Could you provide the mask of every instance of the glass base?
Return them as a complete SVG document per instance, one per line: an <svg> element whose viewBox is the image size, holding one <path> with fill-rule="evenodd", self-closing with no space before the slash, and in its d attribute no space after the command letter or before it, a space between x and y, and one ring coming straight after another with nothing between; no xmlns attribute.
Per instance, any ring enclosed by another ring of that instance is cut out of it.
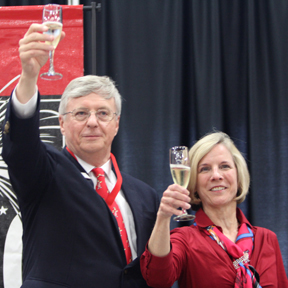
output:
<svg viewBox="0 0 288 288"><path fill-rule="evenodd" d="M178 222L183 221L190 221L195 219L195 215L185 214L181 214L183 215L175 216L173 219L173 220Z"/></svg>
<svg viewBox="0 0 288 288"><path fill-rule="evenodd" d="M53 73L47 72L45 73L44 73L40 75L41 79L48 80L58 80L62 79L63 75L59 73L55 72Z"/></svg>

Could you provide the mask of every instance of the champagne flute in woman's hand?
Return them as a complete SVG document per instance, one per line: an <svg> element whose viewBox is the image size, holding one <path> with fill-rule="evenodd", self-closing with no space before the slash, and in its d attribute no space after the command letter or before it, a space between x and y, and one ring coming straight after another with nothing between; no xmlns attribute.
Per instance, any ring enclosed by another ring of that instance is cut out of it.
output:
<svg viewBox="0 0 288 288"><path fill-rule="evenodd" d="M63 27L62 20L62 8L60 5L54 4L49 4L44 6L43 10L42 21L49 29L48 31L43 33L45 33L54 36L54 40L51 42L45 42L47 43L54 46L55 50L61 38L62 25ZM50 62L49 71L40 75L41 78L47 80L59 80L62 78L62 74L55 72L53 63L54 57L54 51L49 51L49 56Z"/></svg>
<svg viewBox="0 0 288 288"><path fill-rule="evenodd" d="M187 188L189 182L190 176L190 171L189 152L187 147L185 146L175 146L170 149L169 153L170 167L171 172L174 183L179 185L185 188ZM179 216L175 216L173 219L176 221L187 221L192 220L196 217L193 215L189 215L186 210L182 209L183 213L183 214Z"/></svg>

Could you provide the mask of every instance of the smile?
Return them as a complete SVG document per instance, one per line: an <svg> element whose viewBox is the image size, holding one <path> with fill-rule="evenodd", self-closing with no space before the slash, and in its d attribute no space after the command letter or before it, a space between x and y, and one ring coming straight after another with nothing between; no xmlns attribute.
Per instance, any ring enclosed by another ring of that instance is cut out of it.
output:
<svg viewBox="0 0 288 288"><path fill-rule="evenodd" d="M214 187L209 191L218 191L226 189L226 187L222 186L217 186L219 187Z"/></svg>

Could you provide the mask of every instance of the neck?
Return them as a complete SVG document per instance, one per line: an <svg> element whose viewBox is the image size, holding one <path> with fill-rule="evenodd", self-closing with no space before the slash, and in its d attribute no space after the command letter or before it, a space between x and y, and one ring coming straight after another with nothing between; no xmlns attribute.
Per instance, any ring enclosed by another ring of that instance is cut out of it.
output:
<svg viewBox="0 0 288 288"><path fill-rule="evenodd" d="M205 213L215 225L221 227L222 229L222 233L228 238L235 243L238 232L238 222L236 213L236 209L237 207L233 205L233 208L232 206L226 207L222 207L218 209L208 209L204 207L203 208L203 209Z"/></svg>
<svg viewBox="0 0 288 288"><path fill-rule="evenodd" d="M83 159L80 156L80 158L86 162L87 163L95 167L100 167L106 163L110 158L110 152L109 155L105 155L105 157L96 157L98 156L92 157L94 156L90 157L86 157Z"/></svg>
<svg viewBox="0 0 288 288"><path fill-rule="evenodd" d="M67 145L66 147L67 151L77 160L76 156L87 163L95 167L100 167L106 163L110 158L110 152L107 154L106 152L105 155L99 155L99 153L95 154L95 153L87 155L85 154L78 155L78 154L73 152Z"/></svg>

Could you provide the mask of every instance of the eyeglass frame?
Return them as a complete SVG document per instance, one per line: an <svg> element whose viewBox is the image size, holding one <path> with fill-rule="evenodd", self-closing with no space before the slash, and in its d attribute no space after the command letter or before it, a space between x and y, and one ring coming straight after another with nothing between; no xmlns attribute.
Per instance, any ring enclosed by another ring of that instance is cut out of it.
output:
<svg viewBox="0 0 288 288"><path fill-rule="evenodd" d="M72 116L76 121L81 122L87 121L90 117L92 113L90 112L92 111L87 109L89 108L76 108L71 111L67 112L61 115L65 116L71 113ZM95 117L96 115L97 120L102 122L107 123L113 120L114 117L117 116L117 113L115 112L113 112L109 109L108 108L102 109L104 108L99 108L98 110L94 111ZM112 116L108 121L103 121L103 120L98 118L97 113L98 111L102 111L100 110L109 110L107 111L112 112ZM76 110L84 110L88 112L87 118L86 118L82 120L77 120L75 115L74 112ZM115 113L115 116L114 115Z"/></svg>

